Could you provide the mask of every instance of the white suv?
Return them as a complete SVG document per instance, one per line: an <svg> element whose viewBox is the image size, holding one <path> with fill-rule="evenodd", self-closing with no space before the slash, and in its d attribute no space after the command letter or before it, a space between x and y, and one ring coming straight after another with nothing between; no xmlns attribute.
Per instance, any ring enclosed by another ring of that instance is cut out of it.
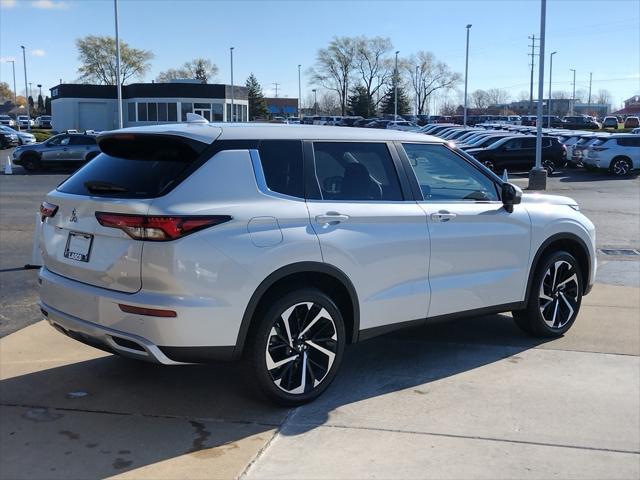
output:
<svg viewBox="0 0 640 480"><path fill-rule="evenodd" d="M48 194L42 205L41 248L44 264L40 272L42 313L57 330L77 340L128 357L166 364L190 363L243 357L251 365L255 383L273 400L291 405L310 401L325 390L336 374L345 346L407 325L423 325L439 318L512 311L517 324L530 334L553 337L563 335L575 321L583 297L593 285L596 268L594 227L571 198L523 193L519 188L500 179L468 155L433 137L401 131L308 126L217 124L193 123L132 128L100 134L98 141L102 153Z"/></svg>
<svg viewBox="0 0 640 480"><path fill-rule="evenodd" d="M613 174L619 176L625 176L630 174L632 170L640 168L640 135L636 134L618 134L603 138L594 143L586 150L585 155L582 160L583 165L588 168L608 169Z"/></svg>

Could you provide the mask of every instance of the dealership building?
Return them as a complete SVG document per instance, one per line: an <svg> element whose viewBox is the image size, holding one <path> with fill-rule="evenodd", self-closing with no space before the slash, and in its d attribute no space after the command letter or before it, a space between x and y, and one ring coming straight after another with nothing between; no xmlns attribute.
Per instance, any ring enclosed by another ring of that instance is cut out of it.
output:
<svg viewBox="0 0 640 480"><path fill-rule="evenodd" d="M186 113L196 113L213 122L226 122L232 120L232 85L214 84L205 84L194 81L178 81L169 83L137 83L122 86L123 116L123 123L125 127L171 123L186 121ZM53 129L60 131L75 129L80 131L89 130L109 130L118 128L117 93L115 85L59 84L51 89L51 108ZM248 91L246 87L233 86L233 108L235 112L235 121L239 122L248 121Z"/></svg>

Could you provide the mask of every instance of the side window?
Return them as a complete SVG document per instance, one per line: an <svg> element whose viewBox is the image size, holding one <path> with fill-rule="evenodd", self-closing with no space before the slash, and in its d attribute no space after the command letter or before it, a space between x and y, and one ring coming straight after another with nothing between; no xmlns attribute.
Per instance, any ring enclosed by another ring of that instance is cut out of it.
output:
<svg viewBox="0 0 640 480"><path fill-rule="evenodd" d="M323 200L394 201L399 201L403 200L399 182L393 161L386 144L382 143L336 142L314 142L315 171Z"/></svg>
<svg viewBox="0 0 640 480"><path fill-rule="evenodd" d="M69 136L65 136L61 138L59 144L60 145L64 146L69 144L70 140L70 138Z"/></svg>
<svg viewBox="0 0 640 480"><path fill-rule="evenodd" d="M526 138L522 139L522 147L520 148L526 149L530 149L535 148L536 139L532 137L530 138Z"/></svg>
<svg viewBox="0 0 640 480"><path fill-rule="evenodd" d="M514 139L509 141L505 144L506 151L507 150L518 150L522 148L522 139Z"/></svg>
<svg viewBox="0 0 640 480"><path fill-rule="evenodd" d="M77 146L81 145L83 146L94 145L96 144L96 140L92 137L86 136L73 136L70 140L70 145L77 145Z"/></svg>
<svg viewBox="0 0 640 480"><path fill-rule="evenodd" d="M270 190L280 193L304 199L303 161L302 146L302 142L298 140L266 140L260 142L258 149L267 185Z"/></svg>
<svg viewBox="0 0 640 480"><path fill-rule="evenodd" d="M405 150L418 181L425 200L437 202L448 201L495 201L499 200L494 182L473 166L443 145L423 144L402 144Z"/></svg>
<svg viewBox="0 0 640 480"><path fill-rule="evenodd" d="M63 137L61 134L60 136L56 136L47 141L47 146L56 146L60 145L60 143Z"/></svg>

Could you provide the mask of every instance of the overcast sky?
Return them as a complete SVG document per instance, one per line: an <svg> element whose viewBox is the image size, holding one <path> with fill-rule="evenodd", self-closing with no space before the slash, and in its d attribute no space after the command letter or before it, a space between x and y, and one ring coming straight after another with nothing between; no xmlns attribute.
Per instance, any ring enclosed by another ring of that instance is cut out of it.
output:
<svg viewBox="0 0 640 480"><path fill-rule="evenodd" d="M529 89L528 35L539 34L539 0L459 1L455 0L403 1L324 1L302 0L291 1L119 0L121 38L132 46L150 50L156 55L146 81L153 79L162 70L181 65L184 61L200 56L210 58L221 69L216 81L230 82L229 47L234 46L234 73L236 84L243 83L250 72L255 72L267 95L273 95L274 83L279 83L279 96L297 97L297 64L303 64L303 71L313 63L317 49L326 45L333 36L358 35L389 37L402 57L421 49L430 51L457 71L464 73L465 45L465 24L472 23L469 69L469 89L508 88L514 100L521 91ZM593 72L593 93L604 87L612 93L614 109L625 99L640 92L640 0L549 0L547 10L547 56L554 49L553 90L571 91L572 67L577 70L577 89L588 89L589 72ZM61 79L68 84L76 79L78 63L75 39L89 34L114 35L113 0L0 0L0 55L3 61L0 70L0 80L12 84L11 65L4 60L16 58L18 91L25 91L20 45L26 46L29 81L48 89ZM303 100L312 87L302 75ZM548 87L548 75L545 81L545 95Z"/></svg>

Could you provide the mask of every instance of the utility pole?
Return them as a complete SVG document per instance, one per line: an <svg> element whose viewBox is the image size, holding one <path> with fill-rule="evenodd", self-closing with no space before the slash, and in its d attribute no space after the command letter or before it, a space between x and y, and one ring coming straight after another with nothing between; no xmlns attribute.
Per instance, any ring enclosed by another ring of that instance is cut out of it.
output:
<svg viewBox="0 0 640 480"><path fill-rule="evenodd" d="M275 87L275 98L278 98L278 88L280 84L281 83L274 82L273 84Z"/></svg>
<svg viewBox="0 0 640 480"><path fill-rule="evenodd" d="M416 83L416 108L415 113L417 117L419 110L419 65L416 65L416 75L415 79Z"/></svg>
<svg viewBox="0 0 640 480"><path fill-rule="evenodd" d="M466 33L466 49L465 72L465 78L464 101L464 115L463 124L465 128L467 125L467 110L468 106L467 99L468 72L469 43L469 38L470 28L473 26L469 23L466 27L467 32Z"/></svg>
<svg viewBox="0 0 640 480"><path fill-rule="evenodd" d="M573 117L574 113L575 96L576 76L576 71L575 69L571 69L569 70L573 72L573 91L571 101L571 114Z"/></svg>
<svg viewBox="0 0 640 480"><path fill-rule="evenodd" d="M25 89L27 96L28 94L28 89L27 91L28 86L27 73L26 58L25 47L21 46L23 53L24 76L25 82ZM28 119L29 119L27 123L27 128L30 132L31 128L30 115L30 106L27 98L26 106Z"/></svg>
<svg viewBox="0 0 640 480"><path fill-rule="evenodd" d="M299 92L298 101L298 116L301 120L301 64L298 64L298 88Z"/></svg>
<svg viewBox="0 0 640 480"><path fill-rule="evenodd" d="M591 104L592 80L592 72L590 72L589 88L588 101L588 109L590 115L591 113Z"/></svg>
<svg viewBox="0 0 640 480"><path fill-rule="evenodd" d="M530 84L530 97L529 108L528 112L531 116L533 112L533 84L534 74L535 56L536 38L535 34L528 37L528 39L532 41L531 45L529 45L531 48L531 54L527 54L531 56L531 63Z"/></svg>
<svg viewBox="0 0 640 480"><path fill-rule="evenodd" d="M553 57L557 52L555 51L550 54L550 59L549 80L549 84L548 107L548 123L546 127L551 128L552 103L552 73L553 61Z"/></svg>
<svg viewBox="0 0 640 480"><path fill-rule="evenodd" d="M541 0L540 29L539 69L537 114L536 125L535 167L529 172L529 190L546 190L547 171L542 167L542 122L543 106L544 84L544 66L545 44L546 12L546 0Z"/></svg>
<svg viewBox="0 0 640 480"><path fill-rule="evenodd" d="M123 128L123 120L122 97L122 82L120 68L120 53L119 32L118 9L118 0L114 0L114 8L115 30L116 54L116 86L117 90L118 112L118 128Z"/></svg>
<svg viewBox="0 0 640 480"><path fill-rule="evenodd" d="M230 122L234 122L235 115L234 106L234 91L233 70L233 55L234 47L230 47L230 54L231 76L231 117Z"/></svg>
<svg viewBox="0 0 640 480"><path fill-rule="evenodd" d="M394 121L397 120L398 100L398 57L399 51L395 51L395 57L394 80Z"/></svg>

